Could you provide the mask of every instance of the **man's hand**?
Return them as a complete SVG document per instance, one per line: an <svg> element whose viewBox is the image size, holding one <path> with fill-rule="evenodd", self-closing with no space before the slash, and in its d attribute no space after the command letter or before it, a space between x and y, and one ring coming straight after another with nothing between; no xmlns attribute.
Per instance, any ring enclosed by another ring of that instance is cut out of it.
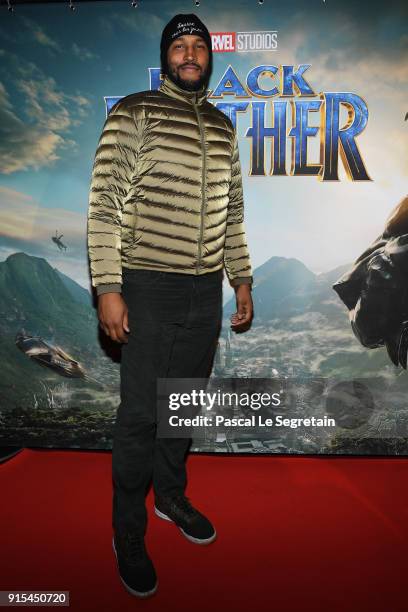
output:
<svg viewBox="0 0 408 612"><path fill-rule="evenodd" d="M125 331L129 333L130 331L128 324L128 308L120 293L116 292L112 292L110 293L105 293L98 296L98 316L100 325L105 333L113 340L117 342L126 343L128 342Z"/></svg>
<svg viewBox="0 0 408 612"><path fill-rule="evenodd" d="M251 289L249 284L242 284L235 287L237 311L231 317L231 327L234 331L241 332L247 330L253 317L253 305L251 293Z"/></svg>

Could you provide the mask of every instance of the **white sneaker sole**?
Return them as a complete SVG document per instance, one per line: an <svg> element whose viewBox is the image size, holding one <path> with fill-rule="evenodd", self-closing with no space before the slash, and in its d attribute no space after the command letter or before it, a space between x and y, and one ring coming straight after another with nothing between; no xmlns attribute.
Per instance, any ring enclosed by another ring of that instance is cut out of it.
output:
<svg viewBox="0 0 408 612"><path fill-rule="evenodd" d="M116 548L115 547L114 538L112 539L113 549L115 554L118 570L119 576L123 584L128 592L135 596L142 598L146 598L151 596L157 591L158 585L158 579L154 588L149 591L141 592L137 591L133 589L125 582L120 574L119 565Z"/></svg>
<svg viewBox="0 0 408 612"><path fill-rule="evenodd" d="M216 531L214 529L214 534L210 538L204 539L195 538L187 533L180 527L176 525L185 537L190 541L197 544L204 545L208 544L212 542L216 539L217 535ZM163 513L154 505L154 510L155 514L161 518L170 522L174 522L170 517Z"/></svg>

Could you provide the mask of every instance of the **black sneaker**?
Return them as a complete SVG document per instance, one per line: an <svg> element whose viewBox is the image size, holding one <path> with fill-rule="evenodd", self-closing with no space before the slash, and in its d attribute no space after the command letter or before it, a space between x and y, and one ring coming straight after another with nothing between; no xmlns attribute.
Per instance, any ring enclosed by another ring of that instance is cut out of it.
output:
<svg viewBox="0 0 408 612"><path fill-rule="evenodd" d="M184 495L173 497L156 497L154 511L161 518L175 523L186 538L192 542L199 544L208 544L212 542L216 539L216 532L210 521L202 514L193 507L188 499Z"/></svg>
<svg viewBox="0 0 408 612"><path fill-rule="evenodd" d="M147 553L144 542L144 535L128 533L118 535L115 533L113 540L113 549L116 556L120 577L127 590L133 595L145 598L151 596L156 592L158 584L156 573L152 562Z"/></svg>

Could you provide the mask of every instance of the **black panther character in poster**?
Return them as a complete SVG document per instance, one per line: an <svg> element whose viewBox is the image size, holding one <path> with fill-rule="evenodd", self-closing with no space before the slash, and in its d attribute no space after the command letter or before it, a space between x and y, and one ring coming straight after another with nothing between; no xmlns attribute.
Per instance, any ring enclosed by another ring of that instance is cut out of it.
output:
<svg viewBox="0 0 408 612"><path fill-rule="evenodd" d="M408 195L394 208L387 221L384 231L355 262L352 270L343 275L332 287L336 291L349 310L351 325L354 333L364 347L373 348L385 345L390 359L396 366L401 365L405 370L407 366L408 332Z"/></svg>

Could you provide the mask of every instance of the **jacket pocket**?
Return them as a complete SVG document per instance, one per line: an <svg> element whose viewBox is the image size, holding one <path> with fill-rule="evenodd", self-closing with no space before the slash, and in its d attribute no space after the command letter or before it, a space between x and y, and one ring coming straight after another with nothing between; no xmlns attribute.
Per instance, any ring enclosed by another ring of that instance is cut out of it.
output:
<svg viewBox="0 0 408 612"><path fill-rule="evenodd" d="M133 217L132 221L131 242L131 247L135 249L137 245L141 238L140 223L139 214L137 204L136 202L134 205Z"/></svg>

